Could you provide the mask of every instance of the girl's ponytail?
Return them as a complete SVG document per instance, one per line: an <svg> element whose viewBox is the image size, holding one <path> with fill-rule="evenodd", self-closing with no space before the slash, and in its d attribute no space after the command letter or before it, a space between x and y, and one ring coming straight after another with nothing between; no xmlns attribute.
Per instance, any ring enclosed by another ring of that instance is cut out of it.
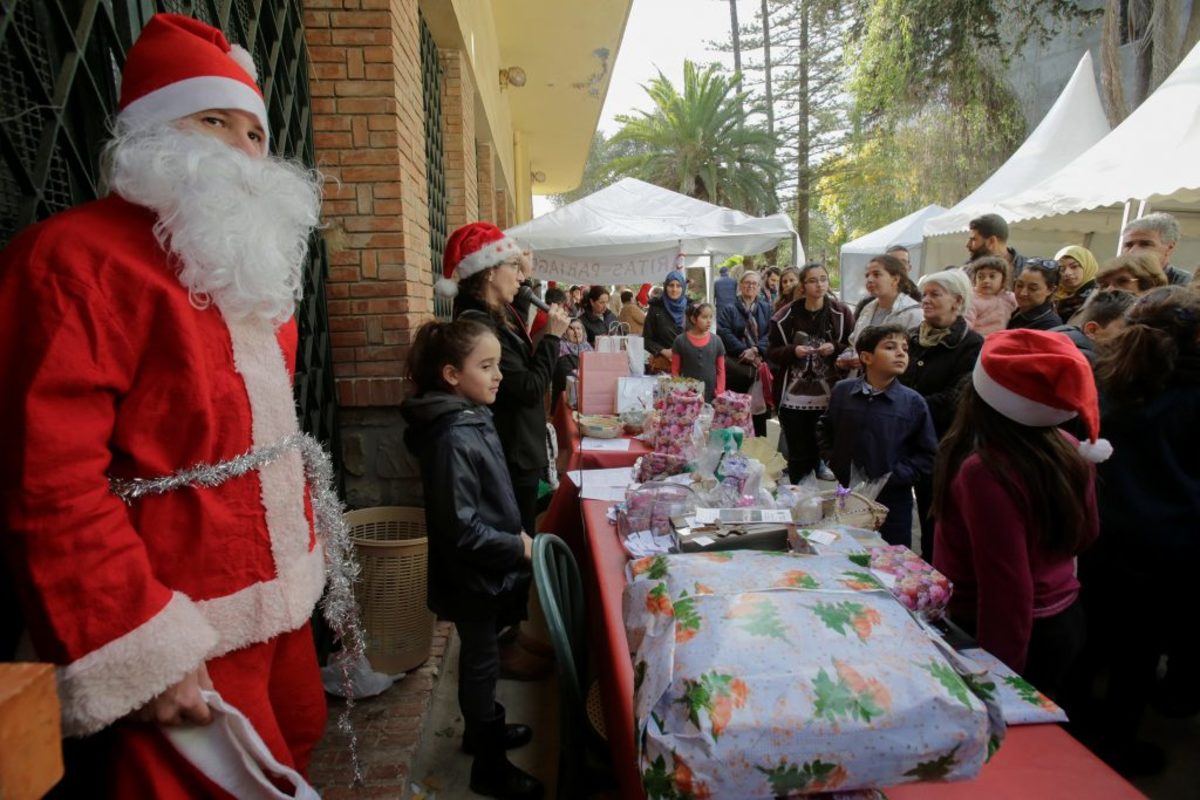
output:
<svg viewBox="0 0 1200 800"><path fill-rule="evenodd" d="M490 327L479 321L461 318L452 322L428 321L419 328L409 351L406 376L415 387L415 394L423 394L430 391L449 391L450 387L445 384L442 377L443 366L450 365L460 369L480 337L484 335L494 335Z"/></svg>

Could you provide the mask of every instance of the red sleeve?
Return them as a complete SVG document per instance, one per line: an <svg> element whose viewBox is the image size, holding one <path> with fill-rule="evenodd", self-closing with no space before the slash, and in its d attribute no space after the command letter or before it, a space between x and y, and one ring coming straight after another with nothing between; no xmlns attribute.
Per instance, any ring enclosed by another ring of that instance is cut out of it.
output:
<svg viewBox="0 0 1200 800"><path fill-rule="evenodd" d="M953 489L955 503L961 513L971 546L972 564L977 584L977 638L981 646L1019 673L1025 668L1033 619L1033 581L1028 550L1028 520L1014 504L989 467L973 459L965 462Z"/></svg>
<svg viewBox="0 0 1200 800"><path fill-rule="evenodd" d="M671 370L672 376L677 377L680 375L681 365L681 361L680 356L677 350L672 350L671 363Z"/></svg>
<svg viewBox="0 0 1200 800"><path fill-rule="evenodd" d="M719 395L725 391L726 374L725 371L725 359L723 353L718 352L716 360L716 377L715 394Z"/></svg>
<svg viewBox="0 0 1200 800"><path fill-rule="evenodd" d="M5 446L0 450L0 538L39 658L60 664L57 677L66 735L91 734L140 706L199 666L218 638L193 601L162 584L153 573L148 554L124 504L109 491L107 473L115 455L110 448L120 403L138 367L139 357L125 333L132 322L115 318L102 292L65 269L61 251L74 252L69 242L45 245L60 255L39 258L39 246L26 239L0 258L0 372L7 382L0 396L0 414L6 423Z"/></svg>

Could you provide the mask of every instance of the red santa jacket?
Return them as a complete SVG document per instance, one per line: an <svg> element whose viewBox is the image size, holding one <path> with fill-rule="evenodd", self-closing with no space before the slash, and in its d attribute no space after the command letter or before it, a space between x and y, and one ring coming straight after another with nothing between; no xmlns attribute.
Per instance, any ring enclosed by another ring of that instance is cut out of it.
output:
<svg viewBox="0 0 1200 800"><path fill-rule="evenodd" d="M255 446L272 444L297 429L291 382L297 335L294 322L277 328L266 322L228 323L216 307L195 308L153 232L154 213L113 196L58 215L21 233L0 257L0 415L7 429L0 455L0 537L38 657L58 663L64 730L69 736L95 732L140 706L206 660L299 627L308 620L324 582L323 556L313 532L301 460L295 452L213 489L183 489L125 504L110 492L108 478L161 477L186 467L223 462Z"/></svg>

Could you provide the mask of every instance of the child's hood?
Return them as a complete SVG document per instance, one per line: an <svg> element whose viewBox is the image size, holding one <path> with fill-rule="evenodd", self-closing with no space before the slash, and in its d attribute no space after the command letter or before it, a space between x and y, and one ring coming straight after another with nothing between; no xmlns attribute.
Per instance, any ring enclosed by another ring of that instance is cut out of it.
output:
<svg viewBox="0 0 1200 800"><path fill-rule="evenodd" d="M401 407L401 413L408 425L404 435L406 444L413 453L419 455L431 444L436 443L449 428L458 425L486 425L491 411L458 395L442 392L429 392L405 401Z"/></svg>

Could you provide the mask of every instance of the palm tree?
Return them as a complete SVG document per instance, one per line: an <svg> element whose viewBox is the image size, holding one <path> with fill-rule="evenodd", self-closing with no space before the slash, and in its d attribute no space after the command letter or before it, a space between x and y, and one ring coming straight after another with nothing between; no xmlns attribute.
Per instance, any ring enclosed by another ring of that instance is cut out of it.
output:
<svg viewBox="0 0 1200 800"><path fill-rule="evenodd" d="M613 170L704 200L758 214L776 205L772 188L779 180L780 168L774 157L774 139L761 126L743 118L742 107L748 116L761 115L761 107L750 103L750 93L737 89L737 79L718 73L716 64L700 71L692 61L685 61L682 93L661 73L644 88L654 104L653 111L638 110L635 114L616 117L622 128L610 142L634 144L637 152L613 160Z"/></svg>

